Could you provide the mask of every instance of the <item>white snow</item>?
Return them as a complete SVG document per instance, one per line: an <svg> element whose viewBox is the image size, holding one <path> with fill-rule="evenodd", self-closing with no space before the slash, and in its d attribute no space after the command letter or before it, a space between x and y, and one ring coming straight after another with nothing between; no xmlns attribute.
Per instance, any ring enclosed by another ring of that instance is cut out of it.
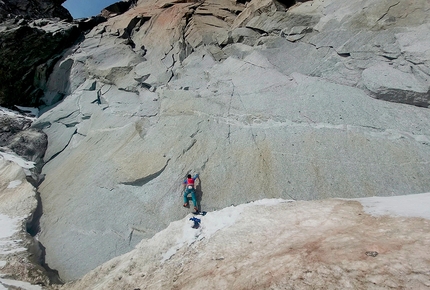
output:
<svg viewBox="0 0 430 290"><path fill-rule="evenodd" d="M27 161L20 157L12 153L0 152L0 156L1 156L6 160L11 161L15 163L25 169L31 169L35 167L35 162Z"/></svg>
<svg viewBox="0 0 430 290"><path fill-rule="evenodd" d="M195 222L188 220L194 216L191 214L187 216L188 222L183 225L182 235L177 236L176 244L168 250L163 256L162 262L167 260L176 253L176 251L185 245L190 245L197 240L200 240L204 238L208 238L218 231L222 229L230 226L234 224L242 211L245 205L240 205L236 207L232 206L218 211L216 215L212 214L212 213L204 216L200 215L196 215L195 217L201 220L201 226L197 229L192 228Z"/></svg>
<svg viewBox="0 0 430 290"><path fill-rule="evenodd" d="M417 194L400 196L382 197L376 197L353 199L360 202L363 206L366 213L373 215L389 215L394 216L415 217L419 217L423 218L430 219L430 193L423 193L421 194Z"/></svg>
<svg viewBox="0 0 430 290"><path fill-rule="evenodd" d="M20 114L16 111L13 111L9 109L2 107L0 107L0 113L11 116L16 116Z"/></svg>

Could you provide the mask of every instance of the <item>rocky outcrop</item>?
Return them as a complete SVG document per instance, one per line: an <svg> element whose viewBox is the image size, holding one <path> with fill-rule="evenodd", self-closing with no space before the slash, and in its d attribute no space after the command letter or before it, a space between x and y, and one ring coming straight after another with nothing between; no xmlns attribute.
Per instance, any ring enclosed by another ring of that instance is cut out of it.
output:
<svg viewBox="0 0 430 290"><path fill-rule="evenodd" d="M428 100L430 67L427 42L429 33L429 2L425 0L410 2L317 0L289 7L278 1L160 1L140 1L136 7L99 25L86 34L83 39L64 54L54 66L44 88L43 102L51 106L64 96L64 100L51 109L46 109L34 126L47 132L49 142L43 172L47 177L39 188L44 207L40 237L47 250L46 260L66 280L73 280L105 261L130 250L143 238L150 238L173 221L184 217L190 210L182 208L180 182L188 172L199 172L201 179L198 189L199 207L209 211L268 197L302 200L381 195L398 195L430 191L430 140Z"/></svg>
<svg viewBox="0 0 430 290"><path fill-rule="evenodd" d="M4 28L0 33L0 40L2 47L0 51L0 79L2 80L0 84L0 105L5 106L20 105L35 106L40 105L39 99L43 94L46 80L51 71L53 66L66 48L73 44L80 34L77 25L65 22L59 22L54 20L40 19L27 24L19 25L4 23ZM19 49L16 48L19 42Z"/></svg>
<svg viewBox="0 0 430 290"><path fill-rule="evenodd" d="M36 190L27 180L28 171L34 167L33 163L24 160L12 152L11 153L5 152L4 148L0 149L0 222L1 226L0 233L0 286L9 288L22 286L22 289L39 289L37 285L42 285L47 286L51 283L48 277L47 272L41 265L43 260L43 255L38 243L26 230L30 228L38 223L38 202Z"/></svg>
<svg viewBox="0 0 430 290"><path fill-rule="evenodd" d="M106 18L113 17L122 14L128 10L129 10L132 5L136 5L137 1L138 0L130 0L126 1L122 1L114 3L104 8L101 12L101 16L105 17Z"/></svg>
<svg viewBox="0 0 430 290"><path fill-rule="evenodd" d="M72 17L68 11L61 4L65 2L65 0L2 0L0 3L0 23L8 19L14 19L15 17L29 19L52 18L58 18L67 20L71 21Z"/></svg>

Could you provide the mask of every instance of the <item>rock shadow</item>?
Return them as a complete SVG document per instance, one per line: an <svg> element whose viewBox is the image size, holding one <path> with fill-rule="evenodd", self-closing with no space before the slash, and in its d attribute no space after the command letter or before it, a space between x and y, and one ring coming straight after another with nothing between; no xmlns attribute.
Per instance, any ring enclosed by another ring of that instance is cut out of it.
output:
<svg viewBox="0 0 430 290"><path fill-rule="evenodd" d="M198 181L196 184L195 193L196 191L196 196L197 206L199 211L202 211L201 206L201 202L203 195L202 186L202 182L200 178L199 176Z"/></svg>

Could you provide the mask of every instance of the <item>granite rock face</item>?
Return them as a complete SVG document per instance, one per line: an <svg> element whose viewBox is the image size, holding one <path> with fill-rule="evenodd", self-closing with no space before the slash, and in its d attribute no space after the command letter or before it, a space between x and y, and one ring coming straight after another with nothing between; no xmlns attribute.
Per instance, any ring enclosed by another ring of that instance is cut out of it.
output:
<svg viewBox="0 0 430 290"><path fill-rule="evenodd" d="M208 211L263 198L280 197L287 199L306 200L336 197L361 197L377 195L398 195L430 191L430 113L429 109L430 65L428 38L430 30L430 3L426 0L411 2L318 0L288 5L277 1L160 1L138 1L135 7L97 26L85 35L82 41L63 53L46 82L42 101L49 106L33 126L48 134L48 147L43 170L46 177L40 188L44 211L40 239L46 248L46 259L51 268L57 269L64 280L73 280L105 261L130 250L143 238L149 238L190 211L182 207L181 181L187 173L200 173L201 180L197 187L199 208ZM65 95L63 102L55 103Z"/></svg>

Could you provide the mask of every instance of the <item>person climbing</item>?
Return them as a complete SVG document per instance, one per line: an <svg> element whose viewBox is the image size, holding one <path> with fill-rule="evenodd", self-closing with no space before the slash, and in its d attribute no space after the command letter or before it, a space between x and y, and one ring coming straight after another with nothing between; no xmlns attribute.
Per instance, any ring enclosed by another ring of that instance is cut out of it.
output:
<svg viewBox="0 0 430 290"><path fill-rule="evenodd" d="M199 176L197 173L193 178L191 175L192 174L188 174L186 179L184 179L183 184L184 188L184 192L183 196L184 200L184 207L188 207L188 194L191 194L191 196L193 203L195 212L198 212L198 210L196 198L196 194L194 186L195 182L196 179L200 177Z"/></svg>

